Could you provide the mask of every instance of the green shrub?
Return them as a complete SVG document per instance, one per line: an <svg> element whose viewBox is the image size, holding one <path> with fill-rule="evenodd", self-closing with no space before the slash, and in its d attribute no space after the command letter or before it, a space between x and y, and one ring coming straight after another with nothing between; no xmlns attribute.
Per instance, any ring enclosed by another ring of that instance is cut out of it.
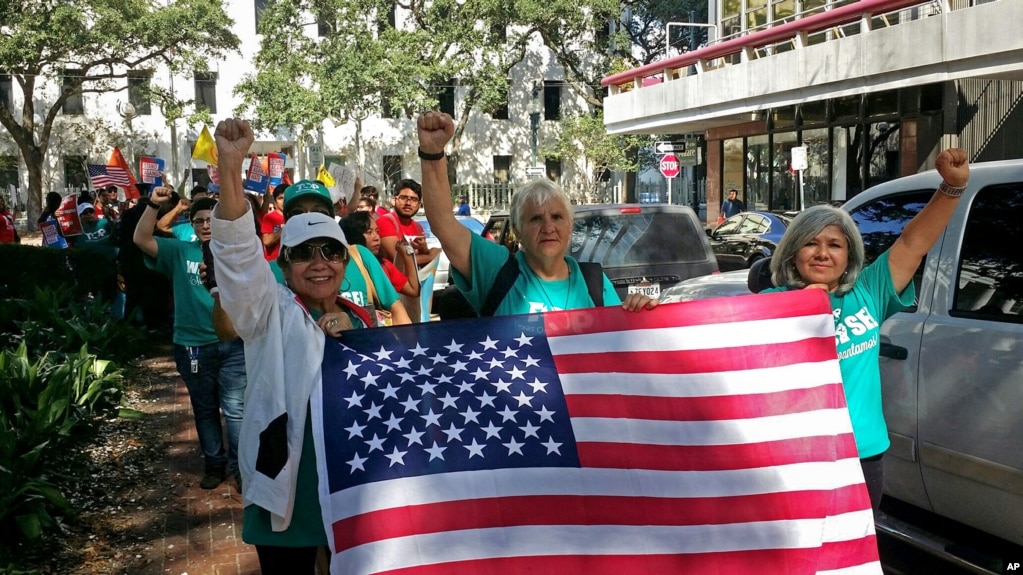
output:
<svg viewBox="0 0 1023 575"><path fill-rule="evenodd" d="M0 261L4 262L4 269L18 272L0 274L0 300L12 298L31 298L36 288L56 288L63 285L68 288L74 299L81 300L92 294L99 294L104 284L115 271L110 263L87 252L65 249L58 249L16 244L0 244Z"/></svg>
<svg viewBox="0 0 1023 575"><path fill-rule="evenodd" d="M99 356L121 362L126 362L137 358L148 346L145 333L127 322L112 318L109 312L109 304L97 299L75 300L71 288L64 286L46 289L36 288L31 298L9 300L8 305L0 306L0 335L6 335L6 339L15 343L24 343L32 350L60 351L72 353L86 346Z"/></svg>
<svg viewBox="0 0 1023 575"><path fill-rule="evenodd" d="M81 431L90 428L96 415L109 415L117 408L123 389L120 371L111 369L110 362L98 359L84 347L75 354L47 353L33 363L23 342L16 351L0 351L0 539L6 542L19 535L29 539L36 539L55 526L54 514L71 515L72 509L53 481L55 454L68 449L83 438Z"/></svg>

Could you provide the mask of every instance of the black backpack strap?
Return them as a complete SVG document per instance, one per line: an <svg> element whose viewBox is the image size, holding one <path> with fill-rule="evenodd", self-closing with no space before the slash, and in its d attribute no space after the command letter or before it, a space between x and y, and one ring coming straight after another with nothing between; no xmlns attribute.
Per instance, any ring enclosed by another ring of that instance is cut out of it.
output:
<svg viewBox="0 0 1023 575"><path fill-rule="evenodd" d="M509 253L509 257L497 274L495 281L487 295L482 308L479 313L479 317L492 317L500 304L507 295L518 276L520 272L517 260L514 253Z"/></svg>
<svg viewBox="0 0 1023 575"><path fill-rule="evenodd" d="M588 292L593 302L595 307L604 307L603 290L603 274L601 264L596 262L579 262L579 266L583 277L586 283Z"/></svg>

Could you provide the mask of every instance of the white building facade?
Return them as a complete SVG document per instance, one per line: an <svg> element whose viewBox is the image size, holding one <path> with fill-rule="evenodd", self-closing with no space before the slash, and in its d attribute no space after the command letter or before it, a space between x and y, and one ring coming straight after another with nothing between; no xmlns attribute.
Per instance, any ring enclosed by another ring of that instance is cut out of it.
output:
<svg viewBox="0 0 1023 575"><path fill-rule="evenodd" d="M233 90L250 73L263 36L256 34L257 13L266 2L259 0L225 0L226 11L234 20L233 31L240 40L239 50L220 61L209 62L210 74L173 76L165 67L126 82L123 92L86 94L67 103L56 121L44 168L43 195L52 190L64 194L88 188L85 163L106 164L112 149L118 146L138 174L138 158L149 155L165 159L168 178L176 185L187 177L192 183L205 183L206 163L191 159L191 150L204 125L190 125L183 119L169 123L156 104L132 92L131 82L148 82L165 89L177 100L193 100L209 109L214 122L234 115L243 103ZM577 163L548 162L539 151L546 139L556 136L561 116L589 112L587 103L565 84L564 70L537 38L533 38L526 58L512 69L506 120L480 112L472 113L461 140L456 184L516 184L544 174L570 191L584 189L592 167ZM258 134L253 151L260 154L278 150L288 154L287 168L294 180L314 177L321 162L334 162L356 168L364 183L378 186L386 198L390 185L402 178L420 179L414 119L398 115L387 118L372 114L363 119L336 124L328 119L316 137L301 141L286 128L273 135ZM8 194L17 187L19 205L24 206L28 185L27 169L10 135L0 128L0 188ZM48 79L36 93L38 122L60 94L61 78ZM12 86L8 76L2 92L12 110L20 110L22 94ZM455 85L449 112L460 112L466 87ZM305 32L315 38L318 29L311 16ZM531 113L539 119L531 124Z"/></svg>

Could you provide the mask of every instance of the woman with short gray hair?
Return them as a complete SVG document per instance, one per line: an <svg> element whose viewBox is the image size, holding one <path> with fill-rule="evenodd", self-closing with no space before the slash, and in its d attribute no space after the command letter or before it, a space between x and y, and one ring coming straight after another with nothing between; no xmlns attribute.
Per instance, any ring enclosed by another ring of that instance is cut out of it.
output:
<svg viewBox="0 0 1023 575"><path fill-rule="evenodd" d="M603 305L620 305L629 310L653 309L658 302L642 294L629 294L623 304L606 275L601 274L602 288L591 296L578 261L567 254L571 238L574 215L570 199L560 187L545 179L530 182L513 195L511 203L511 224L520 242L520 251L512 255L507 248L470 232L454 216L444 148L454 133L453 119L445 113L429 112L418 118L419 152L422 164L424 202L427 218L448 259L455 284L477 313L505 315L594 307L602 294ZM505 295L493 310L488 309L488 296L507 264L514 265L515 278Z"/></svg>
<svg viewBox="0 0 1023 575"><path fill-rule="evenodd" d="M968 182L969 168L966 153L959 148L942 151L936 159L936 168L943 180L929 202L907 225L891 247L865 268L863 240L849 214L832 206L815 206L800 213L788 227L771 261L772 279L777 287L765 291L784 291L800 289L821 289L829 294L834 316L839 364L859 457L874 511L878 511L883 491L883 467L881 459L890 444L881 403L881 385L879 365L880 327L884 320L913 304L915 297L914 274L925 256L944 231Z"/></svg>

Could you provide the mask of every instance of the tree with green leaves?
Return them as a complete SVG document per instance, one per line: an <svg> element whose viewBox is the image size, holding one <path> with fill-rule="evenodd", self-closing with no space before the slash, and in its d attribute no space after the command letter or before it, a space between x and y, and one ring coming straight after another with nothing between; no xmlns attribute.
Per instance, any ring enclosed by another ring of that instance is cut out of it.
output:
<svg viewBox="0 0 1023 575"><path fill-rule="evenodd" d="M580 3L567 0L553 0L543 4L547 10L530 15L546 45L566 71L566 82L596 111L595 115L582 114L566 116L561 123L558 140L545 147L545 156L584 164L587 170L589 194L595 194L605 170L631 173L652 164L652 155L642 153L653 140L650 136L620 136L607 134L602 122L603 100L607 90L599 84L603 77L666 58L666 23L690 21L695 13L697 21L707 21L707 0L633 0L619 1L588 0L580 10ZM706 28L675 27L672 31L672 45L706 42ZM548 18L552 12L570 14L566 17ZM571 14L574 6L577 14Z"/></svg>
<svg viewBox="0 0 1023 575"><path fill-rule="evenodd" d="M602 109L592 114L583 114L567 116L560 121L560 133L541 149L545 157L560 160L564 163L582 164L587 175L586 189L582 191L582 197L575 198L586 202L606 202L612 199L603 196L600 183L606 180L612 171L630 172L639 169L642 155L640 152L649 141L649 136L625 135L608 135L604 126Z"/></svg>
<svg viewBox="0 0 1023 575"><path fill-rule="evenodd" d="M308 138L327 118L339 123L379 113L385 108L410 117L437 106L442 93L453 93L455 85L466 87L453 139L451 165L455 166L462 136L472 113L496 111L507 103L510 68L523 60L532 30L515 30L509 27L516 22L511 5L499 0L439 0L399 3L405 22L395 22L394 4L383 0L277 0L261 13L259 25L263 38L253 72L236 88L244 103L237 113L253 117L254 129L267 132L282 128L292 129ZM311 14L327 34L313 38L304 31Z"/></svg>
<svg viewBox="0 0 1023 575"><path fill-rule="evenodd" d="M166 67L176 73L207 69L207 62L238 48L239 41L230 28L232 23L221 3L204 0L173 0L166 4L140 0L25 0L0 3L0 72L8 75L21 94L20 115L11 106L11 102L0 102L0 122L17 146L27 168L29 184L28 203L29 225L33 226L40 209L43 192L43 168L55 129L61 129L69 118L60 114L66 102L83 95L127 91L128 72L144 72ZM54 86L60 88L55 98L46 91Z"/></svg>

